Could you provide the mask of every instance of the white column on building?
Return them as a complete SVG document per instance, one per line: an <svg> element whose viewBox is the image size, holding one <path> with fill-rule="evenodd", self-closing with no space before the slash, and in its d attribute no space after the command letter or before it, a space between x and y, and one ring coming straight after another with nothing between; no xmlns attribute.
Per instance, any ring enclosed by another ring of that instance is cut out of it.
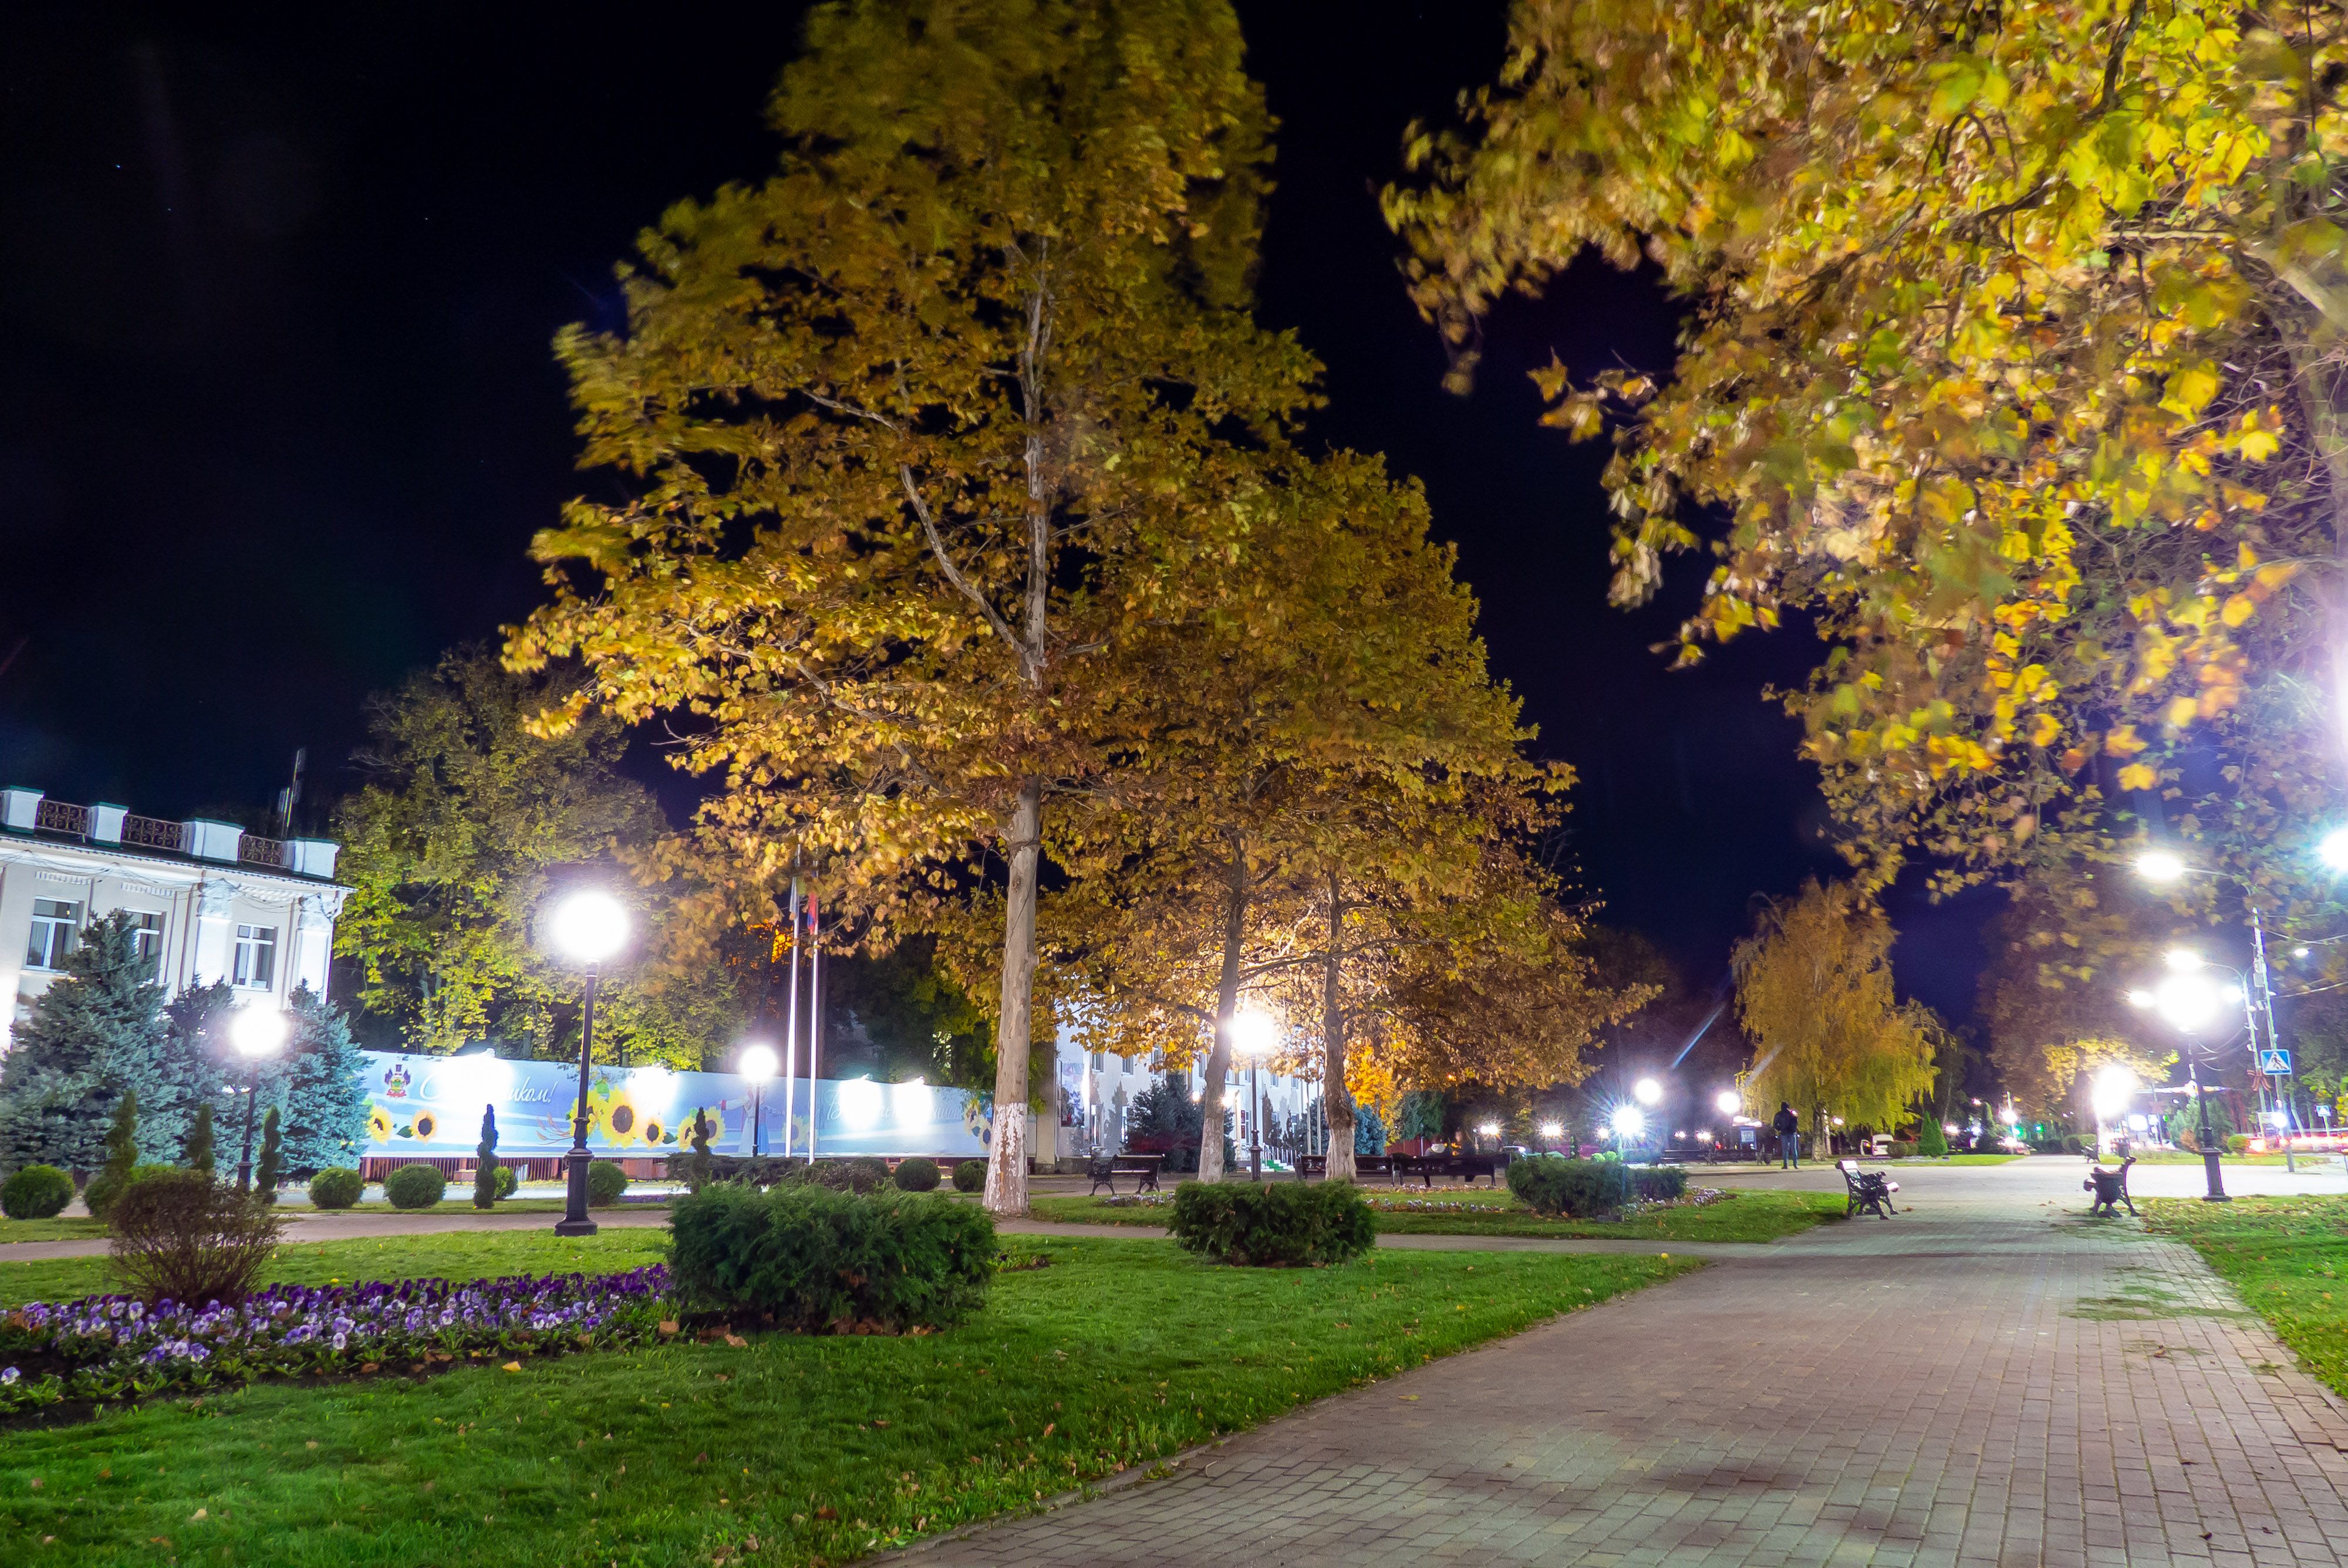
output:
<svg viewBox="0 0 2348 1568"><path fill-rule="evenodd" d="M197 889L192 933L193 955L190 985L206 985L230 977L234 938L234 891L229 881L208 877Z"/></svg>

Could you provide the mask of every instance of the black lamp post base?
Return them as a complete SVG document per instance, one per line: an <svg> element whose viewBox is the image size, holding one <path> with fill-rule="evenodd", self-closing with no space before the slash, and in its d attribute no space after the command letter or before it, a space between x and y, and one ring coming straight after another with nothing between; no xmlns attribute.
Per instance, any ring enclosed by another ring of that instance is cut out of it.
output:
<svg viewBox="0 0 2348 1568"><path fill-rule="evenodd" d="M553 1229L557 1236L579 1236L597 1234L598 1225L591 1219L573 1220L566 1218L557 1222Z"/></svg>
<svg viewBox="0 0 2348 1568"><path fill-rule="evenodd" d="M2200 1201L2211 1203L2226 1203L2233 1200L2223 1191L2220 1158L2215 1152L2204 1153L2207 1191Z"/></svg>

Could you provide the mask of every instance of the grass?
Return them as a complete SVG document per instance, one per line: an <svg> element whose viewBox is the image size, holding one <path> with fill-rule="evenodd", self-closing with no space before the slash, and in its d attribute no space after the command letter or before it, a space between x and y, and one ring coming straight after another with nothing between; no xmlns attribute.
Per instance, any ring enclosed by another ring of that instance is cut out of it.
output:
<svg viewBox="0 0 2348 1568"><path fill-rule="evenodd" d="M2160 1164L2201 1165L2205 1157L2201 1153L2180 1150L2139 1151L2136 1155L2138 1164ZM2228 1167L2240 1166L2286 1168L2286 1157L2279 1153L2256 1154L2221 1154L2221 1165ZM2325 1169L2333 1166L2338 1156L2301 1153L2296 1156L2296 1163L2303 1169L2316 1163Z"/></svg>
<svg viewBox="0 0 2348 1568"><path fill-rule="evenodd" d="M662 1259L666 1254L667 1232L653 1228L613 1228L589 1237L561 1238L547 1231L465 1232L280 1245L263 1278L264 1283L317 1284L424 1276L465 1279L528 1273L620 1272ZM0 1307L32 1300L58 1300L116 1289L105 1256L0 1263Z"/></svg>
<svg viewBox="0 0 2348 1568"><path fill-rule="evenodd" d="M1421 1194L1418 1201L1462 1204L1468 1207L1453 1212L1413 1211L1396 1206L1410 1200L1407 1193L1368 1192L1379 1234L1436 1234L1666 1241L1769 1242L1843 1215L1846 1201L1841 1194L1739 1190L1709 1205L1660 1209L1622 1222L1545 1219L1517 1202L1508 1191L1444 1190ZM1169 1206L1109 1206L1102 1199L1086 1197L1037 1197L1031 1201L1035 1218L1051 1221L1164 1227L1170 1218Z"/></svg>
<svg viewBox="0 0 2348 1568"><path fill-rule="evenodd" d="M1326 1270L1240 1270L1208 1265L1168 1246L1130 1242L1018 1238L1051 1266L1000 1276L983 1315L953 1332L907 1338L753 1337L741 1348L682 1344L532 1363L520 1374L474 1366L426 1380L253 1388L51 1430L13 1431L0 1446L0 1560L85 1568L178 1562L314 1567L426 1563L706 1565L747 1554L761 1564L834 1562L1008 1510L1276 1416L1303 1401L1351 1388L1678 1273L1691 1264L1647 1256L1390 1253ZM451 1237L413 1238L406 1259L418 1262Z"/></svg>
<svg viewBox="0 0 2348 1568"><path fill-rule="evenodd" d="M88 1239L106 1236L107 1231L103 1222L85 1216L59 1216L45 1219L9 1220L0 1217L0 1245L16 1243Z"/></svg>
<svg viewBox="0 0 2348 1568"><path fill-rule="evenodd" d="M2341 1278L2348 1265L2348 1197L2241 1197L2230 1204L2213 1204L2189 1199L2140 1199L2148 1228L2188 1241L2320 1378L2348 1398L2348 1286Z"/></svg>

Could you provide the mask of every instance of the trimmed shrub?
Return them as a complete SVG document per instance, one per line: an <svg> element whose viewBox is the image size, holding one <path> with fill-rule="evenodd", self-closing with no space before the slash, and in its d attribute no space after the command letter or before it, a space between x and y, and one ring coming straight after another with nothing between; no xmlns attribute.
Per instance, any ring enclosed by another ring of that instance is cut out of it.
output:
<svg viewBox="0 0 2348 1568"><path fill-rule="evenodd" d="M673 1211L672 1280L678 1297L691 1307L755 1316L797 1332L889 1332L948 1327L965 1320L982 1306L993 1274L995 1236L993 1219L981 1209L936 1196L894 1192L859 1195L799 1182L761 1192L742 1184L716 1183L678 1200Z"/></svg>
<svg viewBox="0 0 2348 1568"><path fill-rule="evenodd" d="M1264 1184L1261 1186L1190 1182L1179 1184L1175 1194L1171 1234L1183 1248L1239 1266L1322 1266L1346 1262L1364 1255L1375 1240L1372 1211L1357 1189L1346 1183Z"/></svg>
<svg viewBox="0 0 2348 1568"><path fill-rule="evenodd" d="M778 1179L781 1183L816 1186L829 1190L869 1194L890 1184L891 1174L884 1161L868 1157L845 1160L820 1159L806 1163L790 1163Z"/></svg>
<svg viewBox="0 0 2348 1568"><path fill-rule="evenodd" d="M135 1164L124 1171L118 1179L109 1170L102 1170L86 1184L83 1194L85 1204L93 1216L104 1221L111 1221L113 1207L130 1188L160 1173L176 1170L180 1167L160 1164Z"/></svg>
<svg viewBox="0 0 2348 1568"><path fill-rule="evenodd" d="M590 1206L610 1206L617 1204L630 1184L630 1179L624 1170L615 1163L605 1161L591 1161L587 1173L588 1196Z"/></svg>
<svg viewBox="0 0 2348 1568"><path fill-rule="evenodd" d="M2236 1133L2228 1135L2224 1141L2226 1153L2237 1155L2244 1154L2248 1150L2250 1139L2246 1134Z"/></svg>
<svg viewBox="0 0 2348 1568"><path fill-rule="evenodd" d="M1632 1196L1643 1202L1673 1202L1684 1196L1687 1184L1687 1173L1684 1168L1675 1166L1642 1166L1629 1168Z"/></svg>
<svg viewBox="0 0 2348 1568"><path fill-rule="evenodd" d="M62 1212L74 1195L73 1179L67 1173L48 1164L36 1163L24 1166L10 1175L0 1188L0 1213L12 1220L51 1218Z"/></svg>
<svg viewBox="0 0 2348 1568"><path fill-rule="evenodd" d="M360 1172L353 1168L332 1167L318 1172L311 1180L307 1188L310 1203L319 1210L345 1210L355 1205L363 1194L365 1184Z"/></svg>
<svg viewBox="0 0 2348 1568"><path fill-rule="evenodd" d="M1950 1152L1943 1126L1939 1121L1928 1117L1921 1121L1916 1146L1918 1153L1931 1157L1944 1156Z"/></svg>
<svg viewBox="0 0 2348 1568"><path fill-rule="evenodd" d="M396 1209L418 1210L435 1206L442 1201L447 1190L447 1177L437 1167L420 1163L408 1164L390 1173L384 1181L385 1195Z"/></svg>
<svg viewBox="0 0 2348 1568"><path fill-rule="evenodd" d="M958 1163L954 1167L952 1179L954 1190L963 1193L978 1193L983 1191L987 1172L987 1163L982 1160L973 1159Z"/></svg>
<svg viewBox="0 0 2348 1568"><path fill-rule="evenodd" d="M1917 1142L1894 1139L1890 1146L1890 1158L1908 1158L1916 1156L1920 1151Z"/></svg>
<svg viewBox="0 0 2348 1568"><path fill-rule="evenodd" d="M497 1168L494 1179L496 1199L503 1200L511 1197L518 1189L519 1180L515 1169L511 1165L500 1163Z"/></svg>
<svg viewBox="0 0 2348 1568"><path fill-rule="evenodd" d="M1572 1158L1545 1153L1510 1162L1505 1172L1511 1194L1539 1213L1551 1217L1594 1218L1614 1214L1629 1198L1632 1190L1629 1168L1619 1161Z"/></svg>
<svg viewBox="0 0 2348 1568"><path fill-rule="evenodd" d="M235 1305L249 1294L279 1238L281 1224L268 1207L198 1171L168 1168L128 1186L115 1201L111 1257L115 1269L144 1301Z"/></svg>
<svg viewBox="0 0 2348 1568"><path fill-rule="evenodd" d="M901 1161L893 1173L894 1184L901 1190L916 1193L933 1192L940 1185L941 1174L935 1163L925 1158L915 1156Z"/></svg>

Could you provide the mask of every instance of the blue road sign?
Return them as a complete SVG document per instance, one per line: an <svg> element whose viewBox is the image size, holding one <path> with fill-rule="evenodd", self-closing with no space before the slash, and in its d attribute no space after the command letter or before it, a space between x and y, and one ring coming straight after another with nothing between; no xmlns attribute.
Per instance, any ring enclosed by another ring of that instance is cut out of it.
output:
<svg viewBox="0 0 2348 1568"><path fill-rule="evenodd" d="M2287 1076L2292 1071L2290 1051L2280 1049L2263 1049L2257 1051L2259 1071L2276 1076Z"/></svg>

